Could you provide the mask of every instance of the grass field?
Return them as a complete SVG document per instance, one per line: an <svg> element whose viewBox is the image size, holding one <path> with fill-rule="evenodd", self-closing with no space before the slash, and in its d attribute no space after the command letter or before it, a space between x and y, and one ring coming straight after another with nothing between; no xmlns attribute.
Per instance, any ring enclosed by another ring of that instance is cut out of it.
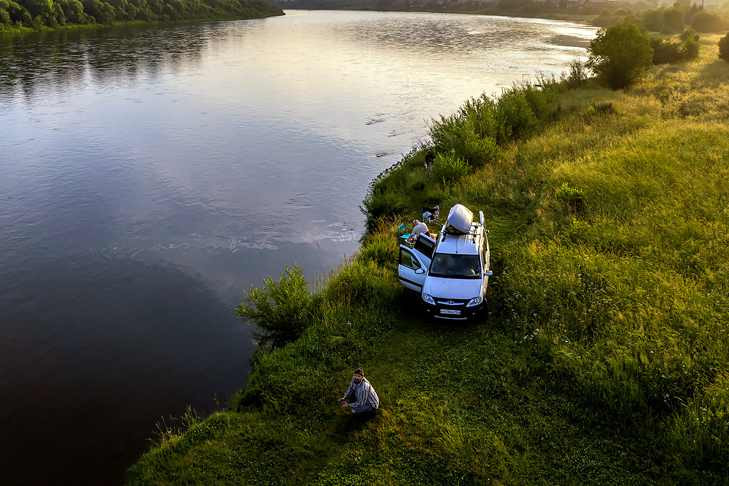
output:
<svg viewBox="0 0 729 486"><path fill-rule="evenodd" d="M358 255L335 272L307 302L310 324L299 339L275 350L259 353L247 387L231 399L231 408L169 432L128 471L130 484L634 484L727 484L729 476L729 123L729 64L717 59L717 35L704 38L699 60L654 68L642 82L627 92L610 92L590 82L551 87L548 98L533 100L531 114L504 132L502 121L519 113L519 96L492 109L464 110L460 117L442 121L436 149L453 148L438 158L433 176L422 169L423 152L415 150L376 183L365 205L370 211L369 230ZM445 209L457 201L486 212L495 272L491 282L489 311L482 321L466 324L428 322L413 312L417 300L400 289L396 281L396 225L417 215L422 205L436 201ZM335 404L356 366L362 366L381 397L380 415L366 424L354 423ZM494 133L494 143L456 135L466 129L474 133ZM494 126L482 113L495 113Z"/></svg>

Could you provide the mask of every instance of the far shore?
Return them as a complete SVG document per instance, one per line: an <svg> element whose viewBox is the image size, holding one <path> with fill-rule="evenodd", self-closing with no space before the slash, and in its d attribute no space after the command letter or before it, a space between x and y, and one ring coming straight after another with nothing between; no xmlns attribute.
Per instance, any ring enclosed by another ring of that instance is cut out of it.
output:
<svg viewBox="0 0 729 486"><path fill-rule="evenodd" d="M44 33L66 32L89 31L131 27L148 27L178 25L186 25L204 22L229 21L242 20L250 20L281 16L285 15L282 9L279 13L268 13L255 16L241 17L236 16L225 17L197 18L165 21L149 20L117 21L109 23L70 24L60 25L54 27L46 26L41 26L37 28L24 26L4 27L0 27L0 40L4 37Z"/></svg>

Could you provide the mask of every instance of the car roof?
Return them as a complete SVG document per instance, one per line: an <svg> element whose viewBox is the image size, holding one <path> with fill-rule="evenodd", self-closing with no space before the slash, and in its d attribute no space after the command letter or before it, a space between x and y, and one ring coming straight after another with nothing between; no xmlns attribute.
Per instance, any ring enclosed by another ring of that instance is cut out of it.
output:
<svg viewBox="0 0 729 486"><path fill-rule="evenodd" d="M439 243L436 249L436 253L458 254L471 255L479 255L480 245L483 240L482 235L475 233L479 226L474 222L471 234L448 234L443 230L439 238Z"/></svg>

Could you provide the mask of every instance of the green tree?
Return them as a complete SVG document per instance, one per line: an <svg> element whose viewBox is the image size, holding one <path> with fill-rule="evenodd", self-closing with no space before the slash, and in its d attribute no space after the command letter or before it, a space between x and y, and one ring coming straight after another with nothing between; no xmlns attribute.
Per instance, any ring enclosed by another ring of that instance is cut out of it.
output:
<svg viewBox="0 0 729 486"><path fill-rule="evenodd" d="M57 0L57 4L62 8L66 21L70 23L77 23L79 24L88 22L88 18L84 11L83 4L78 0Z"/></svg>
<svg viewBox="0 0 729 486"><path fill-rule="evenodd" d="M45 16L51 14L53 10L53 0L21 0L21 4L23 4L33 18L40 16Z"/></svg>
<svg viewBox="0 0 729 486"><path fill-rule="evenodd" d="M653 55L650 38L646 34L639 26L633 23L623 23L607 29L602 29L591 43L589 51L590 55L587 64L597 75L613 89L621 89L627 87L637 80L645 70L652 63Z"/></svg>
<svg viewBox="0 0 729 486"><path fill-rule="evenodd" d="M85 11L90 15L94 17L95 21L101 23L111 23L116 17L117 12L114 7L110 4L101 0L84 0Z"/></svg>

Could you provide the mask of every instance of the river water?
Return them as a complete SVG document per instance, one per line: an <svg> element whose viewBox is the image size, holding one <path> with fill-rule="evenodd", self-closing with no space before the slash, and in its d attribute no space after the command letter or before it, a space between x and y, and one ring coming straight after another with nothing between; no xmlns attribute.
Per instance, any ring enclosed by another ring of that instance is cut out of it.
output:
<svg viewBox="0 0 729 486"><path fill-rule="evenodd" d="M105 484L122 482L124 471L146 447L158 420L183 412L187 404L206 412L244 384L254 343L252 329L232 314L245 289L290 264L301 265L310 279L320 278L354 252L364 224L358 207L371 179L425 137L429 118L453 112L466 98L485 91L494 94L515 82L563 72L595 32L592 28L556 21L442 14L291 11L279 18L0 39L0 415L3 484Z"/></svg>

